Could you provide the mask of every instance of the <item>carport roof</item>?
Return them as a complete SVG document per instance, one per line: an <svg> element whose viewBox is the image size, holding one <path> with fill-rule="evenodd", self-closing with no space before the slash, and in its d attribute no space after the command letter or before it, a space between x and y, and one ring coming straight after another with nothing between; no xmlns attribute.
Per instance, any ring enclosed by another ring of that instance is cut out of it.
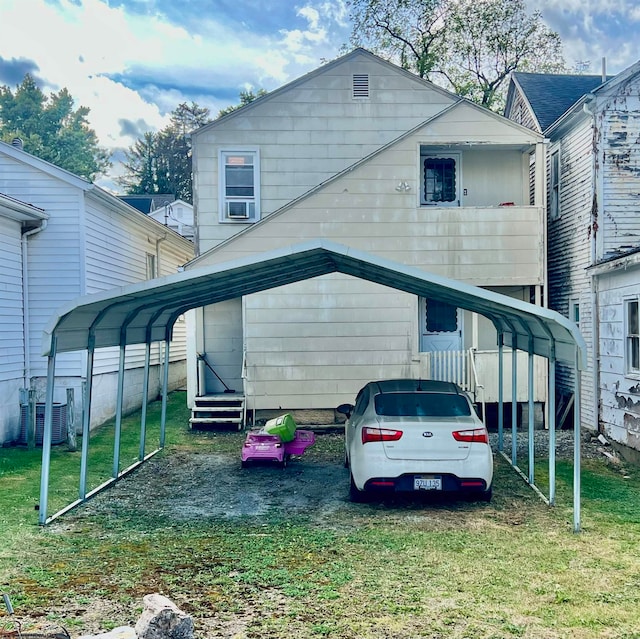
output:
<svg viewBox="0 0 640 639"><path fill-rule="evenodd" d="M334 272L339 272L424 297L438 300L482 315L490 319L498 331L504 332L504 344L528 351L530 343L535 354L556 359L583 368L586 360L586 344L575 324L556 312L477 287L426 272L418 268L391 261L349 247L324 240L316 240L228 262L195 268L172 275L79 298L61 307L45 328L43 339L43 355L52 355L54 335L56 353L88 349L93 337L95 348L160 341L170 338L174 321L187 310Z"/></svg>

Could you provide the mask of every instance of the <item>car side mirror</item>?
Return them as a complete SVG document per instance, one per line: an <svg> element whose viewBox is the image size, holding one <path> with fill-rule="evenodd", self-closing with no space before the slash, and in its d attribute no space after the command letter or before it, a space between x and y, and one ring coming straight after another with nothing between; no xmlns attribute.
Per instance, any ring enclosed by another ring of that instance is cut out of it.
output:
<svg viewBox="0 0 640 639"><path fill-rule="evenodd" d="M347 418L350 417L352 412L354 408L355 407L351 404L345 403L347 404L342 404L337 407L336 410L339 413L346 415Z"/></svg>

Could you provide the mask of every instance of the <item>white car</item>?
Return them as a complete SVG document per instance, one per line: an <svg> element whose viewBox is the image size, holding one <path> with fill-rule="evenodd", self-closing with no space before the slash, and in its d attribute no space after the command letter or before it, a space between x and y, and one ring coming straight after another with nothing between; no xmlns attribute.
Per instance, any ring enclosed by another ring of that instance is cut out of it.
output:
<svg viewBox="0 0 640 639"><path fill-rule="evenodd" d="M345 464L350 470L350 496L353 501L364 501L371 493L398 492L416 492L457 493L475 496L489 502L492 494L493 457L486 428L476 413L469 396L453 383L412 379L396 379L370 382L359 391L354 405L342 404L336 409L347 416L345 427Z"/></svg>

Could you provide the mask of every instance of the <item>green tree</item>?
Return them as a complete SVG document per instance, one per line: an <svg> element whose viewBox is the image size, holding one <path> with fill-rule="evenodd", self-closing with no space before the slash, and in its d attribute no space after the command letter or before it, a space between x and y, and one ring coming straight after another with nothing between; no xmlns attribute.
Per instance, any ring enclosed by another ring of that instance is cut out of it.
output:
<svg viewBox="0 0 640 639"><path fill-rule="evenodd" d="M487 107L500 109L504 106L503 97L506 81L512 71L559 72L565 68L560 37L546 26L539 11L528 14L524 0L475 0L458 0L453 7L451 18L448 24L448 54L441 71L457 93Z"/></svg>
<svg viewBox="0 0 640 639"><path fill-rule="evenodd" d="M108 150L100 147L95 132L89 127L88 120L89 108L81 106L74 110L74 100L66 88L46 96L36 84L32 76L27 74L14 93L9 86L0 86L0 138L7 143L17 137L22 139L25 151L89 180L93 180L108 169L110 165Z"/></svg>
<svg viewBox="0 0 640 639"><path fill-rule="evenodd" d="M426 79L436 82L457 93L489 108L501 110L508 76L513 71L559 72L565 69L560 38L544 24L540 11L529 13L523 0L402 0L349 0L353 27L350 41L352 46L362 46Z"/></svg>
<svg viewBox="0 0 640 639"><path fill-rule="evenodd" d="M395 62L405 69L413 72L423 79L430 79L430 73L436 69L445 49L446 33L446 17L449 3L445 0L352 0L348 3L351 9L352 31L350 41L352 46L365 48Z"/></svg>
<svg viewBox="0 0 640 639"><path fill-rule="evenodd" d="M127 194L155 194L166 193L188 202L192 202L192 161L190 132L210 121L209 110L192 102L191 104L181 103L170 115L170 123L158 132L147 132L130 147L126 154L126 160L124 164L125 172L118 180L119 184L124 187Z"/></svg>
<svg viewBox="0 0 640 639"><path fill-rule="evenodd" d="M266 90L261 88L255 93L251 90L246 91L244 90L240 92L239 96L240 100L239 104L230 106L220 110L217 117L219 118L232 112L254 101L254 100L267 94Z"/></svg>

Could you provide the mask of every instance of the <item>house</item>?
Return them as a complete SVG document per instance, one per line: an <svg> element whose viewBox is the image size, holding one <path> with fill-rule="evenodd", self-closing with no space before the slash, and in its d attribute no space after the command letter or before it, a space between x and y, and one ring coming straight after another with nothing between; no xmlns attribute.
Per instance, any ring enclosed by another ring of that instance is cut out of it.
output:
<svg viewBox="0 0 640 639"><path fill-rule="evenodd" d="M175 197L170 194L153 194L151 195L123 195L117 196L123 201L168 227L184 237L193 241L194 237L194 225L193 206L189 203Z"/></svg>
<svg viewBox="0 0 640 639"><path fill-rule="evenodd" d="M549 306L577 323L589 346L588 366L584 372L580 406L582 427L601 431L615 442L640 451L640 375L638 309L640 297L640 271L637 264L640 247L640 211L638 203L640 184L640 151L637 143L640 133L640 62L613 77L531 74L515 73L511 79L506 108L507 116L545 135L548 140L548 238ZM571 370L559 367L557 378L557 394L571 396Z"/></svg>
<svg viewBox="0 0 640 639"><path fill-rule="evenodd" d="M187 239L194 240L194 221L193 206L185 201L180 199L170 202L166 202L149 213L148 215L154 219Z"/></svg>
<svg viewBox="0 0 640 639"><path fill-rule="evenodd" d="M38 403L43 401L48 361L41 354L42 334L48 320L61 305L77 297L176 272L176 268L193 257L192 243L93 184L25 152L20 146L0 143L0 242L3 247L1 295L3 311L0 321L0 443L19 440L21 425L20 389L34 389ZM98 349L95 358L95 394L92 417L92 424L102 423L115 412L118 349ZM82 410L82 386L86 373L86 353L67 353L59 357L54 401L61 406L66 403L66 389L73 389L77 414ZM125 411L140 407L144 350L127 352L127 381L129 392L125 399ZM185 321L179 321L175 331L175 348L171 350L170 376L172 387L183 385L185 378ZM155 349L152 390L155 397L159 387L159 351Z"/></svg>
<svg viewBox="0 0 640 639"><path fill-rule="evenodd" d="M194 201L198 257L184 268L221 263L315 239L327 239L381 257L542 305L545 288L544 138L537 133L448 92L364 50L357 49L193 132ZM189 402L195 407L200 397L232 390L244 397L250 412L305 411L308 420L333 418L333 407L353 399L358 389L369 380L391 377L440 377L461 383L486 405L497 404L497 334L492 324L476 314L346 275L330 274L266 291L205 307L195 314L194 356L188 370ZM540 422L546 395L546 362L535 361L536 408ZM527 398L527 354L518 357L518 403ZM506 389L505 402L511 402L511 389ZM511 355L504 360L510 372Z"/></svg>

